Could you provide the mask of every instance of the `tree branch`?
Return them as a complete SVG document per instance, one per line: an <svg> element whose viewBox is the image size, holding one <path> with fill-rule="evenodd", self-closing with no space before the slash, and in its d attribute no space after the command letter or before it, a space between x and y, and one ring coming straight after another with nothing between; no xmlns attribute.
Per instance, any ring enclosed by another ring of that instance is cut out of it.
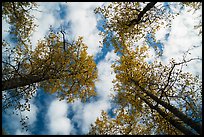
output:
<svg viewBox="0 0 204 137"><path fill-rule="evenodd" d="M140 12L137 18L138 19L135 19L131 20L129 24L127 26L131 27L129 26L131 26L139 23L146 12L150 10L150 9L154 7L154 5L158 2L152 2L148 3L144 9Z"/></svg>

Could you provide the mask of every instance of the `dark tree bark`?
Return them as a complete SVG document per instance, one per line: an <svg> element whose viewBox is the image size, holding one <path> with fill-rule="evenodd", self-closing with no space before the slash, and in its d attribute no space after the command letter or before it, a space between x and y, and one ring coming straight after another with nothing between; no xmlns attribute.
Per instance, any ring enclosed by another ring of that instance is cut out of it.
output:
<svg viewBox="0 0 204 137"><path fill-rule="evenodd" d="M139 14L137 18L138 19L135 19L131 20L129 24L126 26L131 26L136 24L140 24L139 23L146 12L150 10L150 9L154 7L154 5L158 2L152 2L148 3L145 7Z"/></svg>
<svg viewBox="0 0 204 137"><path fill-rule="evenodd" d="M176 128L186 135L197 135L194 133L189 129L185 127L182 123L178 122L179 121L174 118L172 117L169 117L167 120L168 114L163 111L163 110L158 107L158 105L154 106L146 99L142 97L140 97L150 108L155 110L166 120L170 123Z"/></svg>
<svg viewBox="0 0 204 137"><path fill-rule="evenodd" d="M175 107L171 105L170 104L165 102L158 98L154 95L151 93L146 91L145 93L149 96L155 101L161 105L163 106L170 111L176 116L178 117L185 123L195 130L196 130L197 133L202 134L202 125L193 121L193 120L184 114Z"/></svg>
<svg viewBox="0 0 204 137"><path fill-rule="evenodd" d="M26 76L21 77L17 78L13 78L5 81L2 81L2 91L12 89L19 87L21 87L32 84L37 83L42 81L47 80L50 78L45 76L44 77L35 75L28 75Z"/></svg>
<svg viewBox="0 0 204 137"><path fill-rule="evenodd" d="M156 96L146 90L142 87L135 81L132 78L132 81L136 84L134 85L139 86L140 89L145 93L152 99L157 102L157 103L161 105L170 111L176 116L181 119L181 120L192 128L198 133L201 135L202 133L202 125L193 121L193 120L186 115L184 114L175 107L171 105L170 104L163 101Z"/></svg>

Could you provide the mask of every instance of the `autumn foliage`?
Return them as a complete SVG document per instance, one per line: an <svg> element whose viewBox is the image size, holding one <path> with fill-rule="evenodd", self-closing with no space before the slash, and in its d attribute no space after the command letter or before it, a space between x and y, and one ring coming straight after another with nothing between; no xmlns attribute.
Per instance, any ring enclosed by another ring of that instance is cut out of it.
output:
<svg viewBox="0 0 204 137"><path fill-rule="evenodd" d="M202 81L197 77L188 72L183 72L183 67L193 60L202 60L199 58L186 59L186 55L189 53L189 49L182 55L183 59L179 62L177 62L173 59L166 65L159 60L159 53L152 62L147 61L149 57L148 46L145 45L145 41L142 45L133 46L133 43L138 41L144 37L148 33L154 34L158 29L164 25L162 21L169 17L169 23L174 16L162 9L155 6L156 3L152 2L141 8L141 2L132 3L126 2L123 3L112 3L106 7L96 9L96 13L101 13L107 20L106 29L116 33L115 40L120 42L113 44L115 48L115 52L120 53L120 59L112 66L116 74L116 79L113 81L116 94L113 99L116 104L116 111L120 113L114 113L114 118L110 118L105 112L101 112L101 119L98 118L92 126L90 130L89 134L141 134L145 135L150 134L169 134L176 135L184 134L189 135L202 134L202 124L199 122L203 120L201 116L202 105L201 101L202 95ZM159 16L158 12L166 14Z"/></svg>
<svg viewBox="0 0 204 137"><path fill-rule="evenodd" d="M151 34L153 38L156 31L163 27L171 27L171 22L179 13L172 14L166 7L156 2L145 3L143 2L114 2L105 7L99 7L94 10L95 13L102 15L106 22L104 26L105 30L101 35L104 37L104 45L109 32L115 33L111 40L115 52L120 57L112 66L116 75L115 79L113 80L115 93L112 97L112 101L115 105L112 117L107 112L102 111L101 116L92 124L88 134L104 134L109 135L118 134L143 135L156 134L185 135L202 135L202 80L188 72L184 72L183 69L189 62L203 59L197 58L186 59L189 49L182 55L182 60L176 61L172 58L169 63L165 64L159 59L162 55L159 52L153 60L147 61L150 57L149 48L146 43L145 39L147 34ZM11 107L19 111L30 111L30 101L39 87L46 92L56 95L61 100L65 100L69 103L79 99L84 102L96 95L95 86L95 82L97 79L97 71L93 56L87 53L88 46L83 41L83 37L78 37L78 40L72 42L65 40L65 35L62 30L58 32L50 31L43 39L39 40L34 49L30 39L31 33L35 30L34 17L29 12L36 9L38 4L31 2L3 2L2 7L2 18L11 26L8 31L15 43L11 43L5 39L2 40L2 105L3 111ZM201 7L201 3L177 3L183 6L188 6L193 9L197 10ZM201 23L194 27L200 30L199 34L202 34ZM141 41L139 46L134 43ZM20 118L23 123L25 118Z"/></svg>

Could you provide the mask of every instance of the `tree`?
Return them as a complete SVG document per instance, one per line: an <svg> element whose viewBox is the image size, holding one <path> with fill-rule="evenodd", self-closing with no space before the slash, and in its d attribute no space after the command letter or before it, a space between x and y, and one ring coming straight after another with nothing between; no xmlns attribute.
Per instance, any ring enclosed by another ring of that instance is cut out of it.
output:
<svg viewBox="0 0 204 137"><path fill-rule="evenodd" d="M2 16L14 29L10 28L9 34L13 36L17 40L13 46L5 38L2 42L2 46L4 53L2 59L2 90L3 94L2 98L3 110L4 112L8 108L12 107L16 110L23 111L30 111L30 106L29 101L35 93L37 88L43 88L46 92L55 93L60 100L66 99L68 102L72 102L76 99L81 99L82 101L86 101L91 97L96 95L94 83L97 77L97 71L93 56L87 54L87 46L83 42L83 37L79 37L77 41L69 42L65 41L65 36L63 32L55 33L51 30L45 38L37 43L36 47L33 51L29 42L30 35L34 29L33 17L29 13L30 11L36 3L25 2L21 3L17 2L5 2L3 5L3 12ZM28 118L21 117L22 125L25 125L24 120Z"/></svg>
<svg viewBox="0 0 204 137"><path fill-rule="evenodd" d="M146 51L148 47L143 47L139 48L137 47L135 51L124 51L125 55L121 56L121 59L113 66L116 72L115 89L118 93L114 98L119 105L119 109L124 108L129 112L131 117L133 109L139 115L134 115L136 120L140 117L142 118L140 120L147 117L156 123L157 126L152 126L148 129L155 129L157 134L167 133L170 134L202 134L202 127L200 123L195 121L200 121L201 117L201 102L202 82L198 80L198 78L194 77L189 73L182 72L182 66L191 61L195 59L193 59L184 61L184 62L177 63L172 60L168 67L160 63L162 62L154 62L149 64L144 60L147 55ZM96 120L96 127L100 126ZM145 126L150 127L149 122ZM164 128L162 131L160 127ZM180 68L176 67L180 65ZM172 128L173 125L176 128ZM190 126L193 129L189 129ZM135 134L141 134L139 132ZM131 130L135 130L134 128ZM160 128L159 130L156 128ZM133 124L136 125L137 123Z"/></svg>
<svg viewBox="0 0 204 137"><path fill-rule="evenodd" d="M52 32L46 39L40 42L34 51L26 51L19 48L16 49L17 57L13 59L19 58L23 60L18 60L18 66L12 65L5 61L2 62L7 65L4 66L3 73L2 90L7 90L26 86L34 83L43 82L40 85L46 88L52 88L48 90L53 93L59 90L63 91L64 93L69 92L80 89L80 90L84 90L84 95L86 94L85 91L87 92L94 93L93 89L94 87L93 83L96 78L96 66L93 61L92 56L88 56L86 51L87 47L86 45L82 43L82 37L72 45L69 45L67 51L62 50L62 46L63 42L60 42L59 38L57 38ZM62 89L61 84L64 84ZM10 70L9 72L6 70Z"/></svg>
<svg viewBox="0 0 204 137"><path fill-rule="evenodd" d="M98 118L90 130L90 134L113 134L117 133L121 130L123 134L146 134L152 133L157 134L202 134L202 126L200 122L202 120L201 115L202 105L201 101L202 93L202 82L196 77L192 76L192 74L183 72L183 66L194 60L202 60L199 58L192 58L187 61L186 56L189 52L189 49L183 56L183 60L180 62L175 62L173 59L168 65L164 65L156 59L154 62L148 63L144 60L148 57L148 47L141 45L136 47L132 46L132 42L136 41L142 38L141 34L146 34L146 32L149 28L154 33L161 24L159 20L154 23L154 19L161 19L156 12L150 12L156 10L155 3L154 2L148 3L141 11L140 4L142 3L130 3L117 3L111 4L106 8L99 8L95 11L100 11L107 19L107 30L113 31L117 34L115 40L121 42L118 44L114 42L115 50L116 52L120 52L120 58L118 62L113 65L116 75L116 80L114 80L115 86L115 90L119 93L113 98L119 106L118 110L124 109L128 112L126 115L134 117L132 121L138 120L144 124L146 127L138 131L136 127L137 121L130 126L125 121L127 118L118 114L117 115L116 119L112 120L104 120L109 118L102 112L102 121L108 121L101 123ZM114 121L122 118L122 124L115 123L117 125L110 127L110 123L114 123ZM128 132L123 128L128 127ZM144 25L143 22L145 22L149 25ZM156 23L156 27L152 24ZM147 18L145 21L145 14Z"/></svg>

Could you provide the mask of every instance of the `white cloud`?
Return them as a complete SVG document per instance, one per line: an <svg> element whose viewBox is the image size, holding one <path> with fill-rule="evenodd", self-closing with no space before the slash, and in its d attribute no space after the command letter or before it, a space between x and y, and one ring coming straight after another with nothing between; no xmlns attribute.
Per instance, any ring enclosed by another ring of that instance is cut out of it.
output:
<svg viewBox="0 0 204 137"><path fill-rule="evenodd" d="M108 52L104 60L100 61L97 65L98 73L98 81L94 84L96 84L97 93L98 93L100 97L107 98L111 94L109 93L113 93L111 89L113 86L112 80L115 78L115 74L113 70L113 68L111 68L111 66L113 62L114 61L119 58L114 52L115 51L110 51L112 52Z"/></svg>
<svg viewBox="0 0 204 137"><path fill-rule="evenodd" d="M155 49L153 47L149 47L148 52L147 50L149 57L144 59L146 60L144 61L149 62L153 62L155 60L156 54Z"/></svg>
<svg viewBox="0 0 204 137"><path fill-rule="evenodd" d="M100 116L102 110L106 111L111 108L109 101L103 100L99 100L99 101L92 103L86 105L83 112L84 112L83 115L83 120L82 131L83 133L87 133L89 131L90 125L91 123L95 122L96 118Z"/></svg>
<svg viewBox="0 0 204 137"><path fill-rule="evenodd" d="M85 2L76 3L78 2L74 2L72 3L68 3L68 9L69 7L68 13L67 20L70 20L71 24L71 29L73 36L75 40L80 36L83 36L84 38L84 42L87 44L88 48L87 50L88 54L96 56L95 55L101 50L99 47L100 43L98 42L102 40L101 36L98 35L99 32L96 27L97 23L96 15L94 13L94 8L103 4L104 3L97 2L99 3L92 3L88 2L84 3Z"/></svg>
<svg viewBox="0 0 204 137"><path fill-rule="evenodd" d="M96 118L100 116L102 110L107 111L109 108L110 110L110 103L107 101L102 99L91 103L84 104L79 100L73 103L72 106L74 114L72 121L77 123L78 124L78 128L80 128L82 134L87 134L89 130L90 126L90 124L95 122ZM79 134L79 133L75 131L73 134Z"/></svg>
<svg viewBox="0 0 204 137"><path fill-rule="evenodd" d="M159 39L161 43L165 42L166 40L165 39L165 35L169 33L170 31L170 30L167 26L166 28L167 23L164 19L163 22L165 24L161 25L161 26L159 30L157 32L156 30L155 37L158 41Z"/></svg>
<svg viewBox="0 0 204 137"><path fill-rule="evenodd" d="M54 11L59 10L59 3L47 2L38 2L38 11L33 10L31 13L35 17L34 24L38 25L35 30L32 34L31 38L32 46L33 50L35 48L38 41L38 40L42 40L45 36L46 34L49 30L50 25L54 26L55 27L60 26L61 22L61 20L57 20L55 16L54 15ZM43 12L38 12L41 11Z"/></svg>
<svg viewBox="0 0 204 137"><path fill-rule="evenodd" d="M171 12L176 13L180 12L182 5L178 3L174 2L169 2L169 6L171 10Z"/></svg>
<svg viewBox="0 0 204 137"><path fill-rule="evenodd" d="M50 104L47 115L49 120L48 126L50 133L50 134L55 135L57 134L62 135L69 135L72 129L72 127L71 122L69 118L67 118L68 106L67 102L65 100L61 101L55 100Z"/></svg>
<svg viewBox="0 0 204 137"><path fill-rule="evenodd" d="M187 55L187 59L192 58L199 57L197 56L202 57L202 37L198 35L198 30L194 29L194 26L202 19L198 16L202 14L201 11L203 10L197 10L193 15L193 11L189 12L186 11L190 8L185 8L185 9L181 11L180 15L176 16L172 21L171 27L171 31L166 28L163 28L159 30L156 34L156 39L161 41L164 45L163 59L162 60L164 64L168 63L171 58L173 58L177 61L181 61L184 52L193 47L194 46L201 46L191 51L191 54ZM186 71L190 72L194 74L198 74L202 77L202 62L200 61L201 62L192 61L188 66L184 68L184 71ZM175 5L170 5L170 8L174 11L178 12L179 7L175 8ZM170 31L170 34L168 40L165 39L165 34L169 33Z"/></svg>
<svg viewBox="0 0 204 137"><path fill-rule="evenodd" d="M112 52L108 52L105 58L97 64L98 72L98 81L94 84L96 84L96 90L98 94L99 99L97 101L89 103L83 104L78 100L76 101L71 105L74 113L72 120L73 121L78 123L78 128L80 128L82 133L85 134L87 134L89 130L90 126L90 124L95 122L96 118L100 116L102 110L106 111L111 108L110 99L110 94L112 93L114 94L113 89L112 91L113 85L112 81L115 77L115 72L114 74L112 67L111 69L112 62L119 58L118 57L114 52L115 51L110 51Z"/></svg>
<svg viewBox="0 0 204 137"><path fill-rule="evenodd" d="M9 33L7 32L9 29L10 25L3 19L2 20L2 39L6 39L6 37L7 37Z"/></svg>
<svg viewBox="0 0 204 137"><path fill-rule="evenodd" d="M98 2L98 3L83 2L77 3L78 2L59 3L55 3L51 2L47 3L48 2L44 3L39 2L39 10L43 12L33 11L32 13L37 19L36 21L35 19L35 24L39 25L36 29L31 39L32 44L34 49L36 45L38 40L43 39L43 38L48 31L50 25L54 26L56 28L60 26L64 21L67 22L67 24L70 20L71 24L70 28L72 33L68 32L68 36L70 40L74 38L75 41L79 36L83 36L84 37L84 41L87 45L88 47L87 52L91 55L95 55L102 50L99 47L100 43L98 42L102 40L101 36L98 35L99 32L96 27L97 23L97 19L95 14L94 13L94 8L103 4L103 3ZM66 19L62 20L58 19L54 16L54 10L55 12L60 10L59 4L61 4L68 7Z"/></svg>
<svg viewBox="0 0 204 137"><path fill-rule="evenodd" d="M17 129L16 133L15 131L15 135L30 135L30 133L29 132L21 131L20 129Z"/></svg>

